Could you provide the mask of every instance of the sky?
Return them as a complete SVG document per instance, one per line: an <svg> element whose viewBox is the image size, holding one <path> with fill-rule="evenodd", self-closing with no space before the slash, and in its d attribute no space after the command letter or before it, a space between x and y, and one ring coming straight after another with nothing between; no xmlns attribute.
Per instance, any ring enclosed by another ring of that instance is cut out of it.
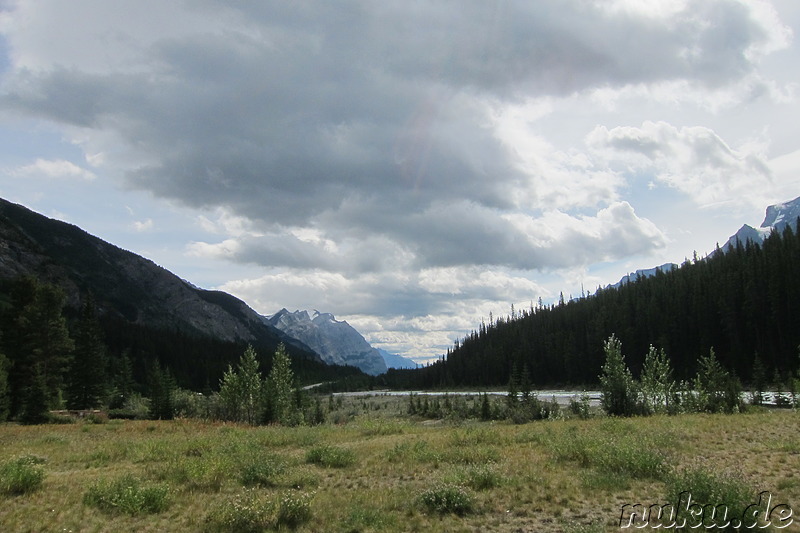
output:
<svg viewBox="0 0 800 533"><path fill-rule="evenodd" d="M590 293L632 271L709 253L745 223L758 226L768 205L800 197L800 48L800 2L793 0L628 0L446 1L370 0L229 2L221 1L0 0L0 197L79 226L98 237L150 259L199 287L229 291L266 316L282 309L318 309L349 321L373 346L423 362L440 355L490 316L505 316L515 309Z"/></svg>

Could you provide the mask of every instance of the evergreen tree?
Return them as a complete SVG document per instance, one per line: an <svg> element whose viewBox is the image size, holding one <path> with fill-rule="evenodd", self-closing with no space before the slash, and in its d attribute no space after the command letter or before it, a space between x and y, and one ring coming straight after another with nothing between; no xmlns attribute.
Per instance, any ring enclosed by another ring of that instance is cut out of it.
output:
<svg viewBox="0 0 800 533"><path fill-rule="evenodd" d="M631 416L637 413L638 393L635 381L625 362L621 342L612 334L604 344L606 360L602 368L602 373L599 377L601 393L601 404L608 415L615 416Z"/></svg>
<svg viewBox="0 0 800 533"><path fill-rule="evenodd" d="M532 387L529 370L528 369L527 362L523 367L520 384L520 389L522 400L524 404L528 404L531 398Z"/></svg>
<svg viewBox="0 0 800 533"><path fill-rule="evenodd" d="M8 368L10 363L4 354L0 353L0 422L6 421L10 412L10 399L8 377Z"/></svg>
<svg viewBox="0 0 800 533"><path fill-rule="evenodd" d="M47 421L48 411L48 392L44 375L41 371L39 366L37 365L34 370L31 382L25 389L22 399L22 412L19 419L22 424L40 424Z"/></svg>
<svg viewBox="0 0 800 533"><path fill-rule="evenodd" d="M491 420L492 417L491 408L488 395L485 391L482 396L480 411L480 419L486 421Z"/></svg>
<svg viewBox="0 0 800 533"><path fill-rule="evenodd" d="M90 409L98 407L103 403L107 392L107 368L106 350L99 324L95 316L95 307L94 300L90 297L84 303L81 312L81 318L77 325L75 337L75 347L68 375L67 390L67 405L69 409Z"/></svg>
<svg viewBox="0 0 800 533"><path fill-rule="evenodd" d="M136 386L133 373L133 363L127 351L124 351L122 355L109 361L110 373L112 377L112 392L109 407L113 409L121 409L132 395Z"/></svg>
<svg viewBox="0 0 800 533"><path fill-rule="evenodd" d="M512 368L510 375L508 386L507 403L509 410L513 410L518 407L519 399L519 385L520 379L516 364Z"/></svg>
<svg viewBox="0 0 800 533"><path fill-rule="evenodd" d="M287 425L291 425L296 422L295 410L293 405L292 388L294 378L289 357L282 342L278 347L274 355L272 366L268 379L268 394L272 412L272 420L281 424Z"/></svg>
<svg viewBox="0 0 800 533"><path fill-rule="evenodd" d="M46 408L59 407L58 400L64 384L64 375L73 347L62 311L65 303L65 295L61 289L49 284L42 284L32 277L22 277L14 283L11 290L11 305L4 321L6 355L12 361L9 376L11 395L11 415L25 410L23 398L36 397L38 406L40 392L44 391Z"/></svg>
<svg viewBox="0 0 800 533"><path fill-rule="evenodd" d="M407 414L411 415L415 415L417 413L416 404L415 406L414 396L413 392L409 394L409 401L407 409Z"/></svg>
<svg viewBox="0 0 800 533"><path fill-rule="evenodd" d="M711 413L726 412L731 413L739 410L740 406L741 385L739 384L738 379L723 368L717 359L713 348L711 348L708 355L700 358L698 364L698 371L695 381L695 388L697 392L700 409Z"/></svg>
<svg viewBox="0 0 800 533"><path fill-rule="evenodd" d="M325 417L320 398L317 396L314 402L314 409L308 422L312 425L319 425L325 423Z"/></svg>
<svg viewBox="0 0 800 533"><path fill-rule="evenodd" d="M766 369L761 358L756 354L754 358L752 373L752 403L755 405L763 405L764 393L766 390Z"/></svg>
<svg viewBox="0 0 800 533"><path fill-rule="evenodd" d="M162 420L169 420L173 419L175 414L174 403L174 392L176 388L175 382L167 368L162 368L157 360L151 367L149 379L150 399L149 415L151 419Z"/></svg>

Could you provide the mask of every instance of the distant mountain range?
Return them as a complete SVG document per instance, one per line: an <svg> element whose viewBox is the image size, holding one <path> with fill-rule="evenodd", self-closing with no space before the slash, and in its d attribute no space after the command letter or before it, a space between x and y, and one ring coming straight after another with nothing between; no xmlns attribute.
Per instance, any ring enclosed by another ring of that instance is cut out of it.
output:
<svg viewBox="0 0 800 533"><path fill-rule="evenodd" d="M640 269L626 275L621 278L620 281L615 284L611 285L611 287L617 288L625 284L636 281L641 278L645 278L654 276L659 272L666 273L678 267L678 265L674 263L666 263L662 265L648 269Z"/></svg>

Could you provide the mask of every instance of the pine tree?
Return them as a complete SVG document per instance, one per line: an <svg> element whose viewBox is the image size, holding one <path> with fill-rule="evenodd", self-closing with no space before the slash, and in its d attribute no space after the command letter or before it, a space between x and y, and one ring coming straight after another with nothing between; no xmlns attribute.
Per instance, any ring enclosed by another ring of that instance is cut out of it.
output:
<svg viewBox="0 0 800 533"><path fill-rule="evenodd" d="M480 416L482 420L487 421L492 418L491 407L488 395L485 391L482 396L480 411Z"/></svg>
<svg viewBox="0 0 800 533"><path fill-rule="evenodd" d="M726 412L731 413L739 410L740 404L741 387L737 378L724 369L717 359L713 348L711 348L708 355L700 358L698 364L698 371L695 381L695 387L697 391L700 409L711 413Z"/></svg>
<svg viewBox="0 0 800 533"><path fill-rule="evenodd" d="M150 418L158 420L169 420L173 419L175 414L173 393L176 387L175 382L167 368L162 368L159 362L156 361L151 368L149 379L150 397L150 403L149 414Z"/></svg>
<svg viewBox="0 0 800 533"><path fill-rule="evenodd" d="M73 347L62 311L65 303L65 295L61 289L52 285L40 283L32 277L23 277L15 282L11 291L11 304L4 321L6 355L11 361L9 380L11 392L11 412L12 416L25 410L24 398L35 396L44 391L46 407L58 407L58 398L63 388L64 376ZM28 391L29 387L37 390Z"/></svg>
<svg viewBox="0 0 800 533"><path fill-rule="evenodd" d="M520 378L516 364L514 364L511 371L508 385L507 404L509 410L513 410L518 407L519 399L519 384Z"/></svg>
<svg viewBox="0 0 800 533"><path fill-rule="evenodd" d="M93 298L88 298L82 307L81 318L77 325L75 337L75 348L68 374L67 389L67 405L69 409L90 409L98 407L103 403L107 392L107 376L106 369L107 365L106 350L102 337L100 326L95 316L95 306Z"/></svg>
<svg viewBox="0 0 800 533"><path fill-rule="evenodd" d="M132 395L136 385L133 374L133 363L126 350L121 356L110 360L110 373L112 377L112 392L109 407L112 409L121 409Z"/></svg>
<svg viewBox="0 0 800 533"><path fill-rule="evenodd" d="M4 354L0 353L0 422L6 421L10 412L10 399L8 377L8 368L10 363Z"/></svg>
<svg viewBox="0 0 800 533"><path fill-rule="evenodd" d="M532 389L532 385L530 375L527 364L526 362L523 367L520 384L520 391L522 396L522 400L524 404L528 404L531 398Z"/></svg>
<svg viewBox="0 0 800 533"><path fill-rule="evenodd" d="M766 369L761 359L757 353L754 358L752 374L752 403L755 405L763 405L764 393L766 390Z"/></svg>
<svg viewBox="0 0 800 533"><path fill-rule="evenodd" d="M47 420L48 410L48 392L44 376L38 364L34 369L34 371L31 382L24 391L22 399L22 411L19 421L24 424L39 424L43 423Z"/></svg>

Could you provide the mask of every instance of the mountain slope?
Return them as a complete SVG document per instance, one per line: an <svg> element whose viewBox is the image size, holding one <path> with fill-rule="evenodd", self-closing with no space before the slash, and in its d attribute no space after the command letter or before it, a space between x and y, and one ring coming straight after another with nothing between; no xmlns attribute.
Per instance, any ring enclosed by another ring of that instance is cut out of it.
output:
<svg viewBox="0 0 800 533"><path fill-rule="evenodd" d="M264 323L259 315L240 300L224 292L199 289L149 260L119 248L89 234L78 227L40 215L22 206L0 199L0 280L9 280L25 274L61 286L67 295L67 306L77 308L85 294L92 293L102 313L116 317L133 324L164 330L173 330L228 342L246 342L268 346L283 342L309 357L319 360L318 356L302 344Z"/></svg>
<svg viewBox="0 0 800 533"><path fill-rule="evenodd" d="M622 277L619 282L618 282L610 287L617 288L623 285L637 280L641 278L645 278L655 276L658 272L666 273L678 267L678 265L674 263L665 263L665 264L649 269L639 269Z"/></svg>
<svg viewBox="0 0 800 533"><path fill-rule="evenodd" d="M403 369L412 369L418 366L416 362L408 358L395 354L386 351L379 348L377 350L384 360L388 368Z"/></svg>
<svg viewBox="0 0 800 533"><path fill-rule="evenodd" d="M337 321L332 314L315 311L312 317L307 311L290 312L284 308L274 315L263 318L267 323L289 335L300 340L320 354L325 362L332 364L356 366L367 374L376 375L386 372L387 368L386 364L378 351L370 346L363 336L345 321Z"/></svg>
<svg viewBox="0 0 800 533"><path fill-rule="evenodd" d="M755 228L745 223L734 235L732 235L721 249L727 251L736 246L737 242L746 245L748 241L758 244L762 244L768 235L773 231L782 231L788 226L795 230L798 217L800 217L800 197L790 201L773 205L767 207L764 220L759 228Z"/></svg>

